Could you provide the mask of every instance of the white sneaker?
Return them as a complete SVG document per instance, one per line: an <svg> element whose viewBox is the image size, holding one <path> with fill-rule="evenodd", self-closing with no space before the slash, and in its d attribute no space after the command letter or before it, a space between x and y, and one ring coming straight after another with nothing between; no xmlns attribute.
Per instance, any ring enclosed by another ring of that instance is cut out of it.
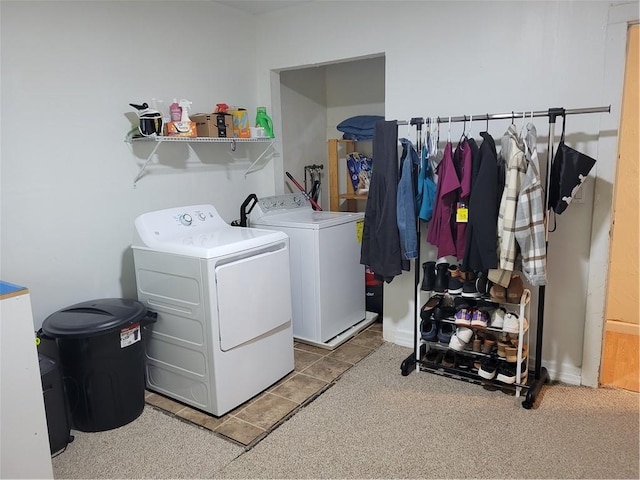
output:
<svg viewBox="0 0 640 480"><path fill-rule="evenodd" d="M459 351L464 350L466 346L469 342L473 336L473 332L471 329L464 327L459 327L454 335L452 335L449 343L449 347L454 350Z"/></svg>
<svg viewBox="0 0 640 480"><path fill-rule="evenodd" d="M504 318L506 313L505 309L501 307L494 310L491 315L490 327L498 329L502 329L504 324Z"/></svg>
<svg viewBox="0 0 640 480"><path fill-rule="evenodd" d="M449 344L449 348L458 351L463 351L466 345L456 334L452 335Z"/></svg>
<svg viewBox="0 0 640 480"><path fill-rule="evenodd" d="M508 312L504 317L504 321L502 329L503 332L512 333L519 333L520 329L520 325L519 316L515 313ZM523 320L523 331L526 331L528 328L528 322L525 317Z"/></svg>
<svg viewBox="0 0 640 480"><path fill-rule="evenodd" d="M466 344L470 342L472 337L473 337L473 330L469 328L465 327L458 327L455 335L462 341Z"/></svg>

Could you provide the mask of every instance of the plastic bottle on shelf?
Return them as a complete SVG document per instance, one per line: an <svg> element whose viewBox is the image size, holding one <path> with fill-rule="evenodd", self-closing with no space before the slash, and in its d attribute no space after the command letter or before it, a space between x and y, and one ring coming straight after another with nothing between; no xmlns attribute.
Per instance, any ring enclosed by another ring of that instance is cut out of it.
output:
<svg viewBox="0 0 640 480"><path fill-rule="evenodd" d="M181 121L182 113L182 109L178 103L176 98L174 98L172 103L169 108L170 112L171 121L176 122L177 122Z"/></svg>
<svg viewBox="0 0 640 480"><path fill-rule="evenodd" d="M257 107L256 123L256 127L264 128L265 133L266 137L270 138L274 138L272 119L267 115L266 111L266 107Z"/></svg>

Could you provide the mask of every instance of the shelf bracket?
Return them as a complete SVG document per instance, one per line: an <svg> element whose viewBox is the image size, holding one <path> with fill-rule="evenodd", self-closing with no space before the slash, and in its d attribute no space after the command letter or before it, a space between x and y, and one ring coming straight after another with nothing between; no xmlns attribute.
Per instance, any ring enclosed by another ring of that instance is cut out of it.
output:
<svg viewBox="0 0 640 480"><path fill-rule="evenodd" d="M258 163L275 143L274 141L271 141L264 150L249 167L245 172L244 175L245 179L249 173L252 173L257 170L252 170L254 166Z"/></svg>
<svg viewBox="0 0 640 480"><path fill-rule="evenodd" d="M141 178L148 164L157 150L161 143L160 141L156 141L154 147L152 151L149 155L147 159L140 169L137 175L134 179L133 183L133 187L136 188L137 181Z"/></svg>

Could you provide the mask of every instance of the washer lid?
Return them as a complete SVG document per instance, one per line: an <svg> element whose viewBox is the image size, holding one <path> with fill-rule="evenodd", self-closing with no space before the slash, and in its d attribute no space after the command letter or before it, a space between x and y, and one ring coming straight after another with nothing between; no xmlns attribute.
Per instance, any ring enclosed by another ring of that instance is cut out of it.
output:
<svg viewBox="0 0 640 480"><path fill-rule="evenodd" d="M319 229L355 221L364 218L364 213L360 212L344 212L316 211L309 209L300 209L283 213L264 216L253 221L254 225L258 226L262 225L277 226L296 228Z"/></svg>
<svg viewBox="0 0 640 480"><path fill-rule="evenodd" d="M232 227L221 218L213 206L209 205L195 205L197 206L175 208L144 214L138 217L135 222L135 236L133 246L134 250L149 250L165 253L190 256L204 259L214 258L274 243L286 239L287 235L281 232L242 227Z"/></svg>
<svg viewBox="0 0 640 480"><path fill-rule="evenodd" d="M147 312L146 306L137 300L118 298L111 298L88 301L65 308L47 317L42 324L42 330L46 335L56 338L81 338L99 335L140 321Z"/></svg>

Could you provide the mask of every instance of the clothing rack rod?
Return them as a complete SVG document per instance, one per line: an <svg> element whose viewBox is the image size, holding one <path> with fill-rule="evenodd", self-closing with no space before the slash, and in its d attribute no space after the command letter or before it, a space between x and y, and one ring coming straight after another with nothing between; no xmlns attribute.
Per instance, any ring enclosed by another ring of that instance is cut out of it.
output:
<svg viewBox="0 0 640 480"><path fill-rule="evenodd" d="M513 112L502 113L470 115L454 116L450 117L446 116L430 117L431 119L436 118L438 123L459 122L487 120L514 119L525 117L531 117L532 111L511 111ZM600 107L592 107L573 109L552 108L545 110L533 111L533 117L544 117L559 116L563 114L568 115L596 113L611 113L611 105ZM410 122L405 121L398 121L398 124L405 125Z"/></svg>

